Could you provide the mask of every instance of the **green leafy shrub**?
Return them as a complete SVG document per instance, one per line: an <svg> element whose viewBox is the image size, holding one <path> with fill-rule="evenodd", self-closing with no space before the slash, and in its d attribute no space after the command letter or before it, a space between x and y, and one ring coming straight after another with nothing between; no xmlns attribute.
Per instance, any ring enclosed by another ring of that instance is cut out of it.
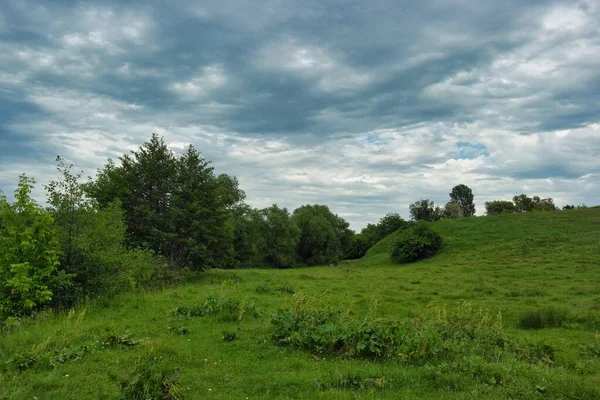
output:
<svg viewBox="0 0 600 400"><path fill-rule="evenodd" d="M4 195L0 191L0 317L3 321L8 317L27 314L47 304L52 300L55 289L62 287L68 287L70 283L70 277L59 270L59 250L57 236L52 216L40 207L31 197L31 192L36 181L21 174L18 186L14 194L15 202L9 203Z"/></svg>
<svg viewBox="0 0 600 400"><path fill-rule="evenodd" d="M539 329L556 327L560 327L567 320L567 314L565 310L549 307L545 308L523 312L520 316L518 326L523 329Z"/></svg>
<svg viewBox="0 0 600 400"><path fill-rule="evenodd" d="M444 308L437 309L434 315L430 315L426 318L407 318L399 321L379 319L369 316L362 320L353 319L348 312L334 309L320 310L313 307L310 299L297 295L293 297L291 309L279 310L271 319L274 329L272 338L278 344L306 350L314 354L338 356L363 359L394 359L401 362L417 365L436 360L453 360L474 352L483 357L492 357L504 348L506 340L502 327L501 315L493 318L483 309L474 310L468 302L449 315Z"/></svg>
<svg viewBox="0 0 600 400"><path fill-rule="evenodd" d="M126 380L122 381L120 385L124 399L129 400L145 400L149 399L158 400L179 400L184 398L177 383L179 375L179 371L168 363L166 359L161 356L150 356L145 359L141 359L136 362L134 370Z"/></svg>
<svg viewBox="0 0 600 400"><path fill-rule="evenodd" d="M60 156L57 160L61 179L52 181L46 187L48 198L49 210L55 221L57 229L61 255L60 260L61 268L73 276L73 287L56 292L53 303L60 306L70 306L78 301L88 297L102 296L107 297L138 287L145 287L163 281L164 277L159 270L165 270L164 263L159 262L151 252L139 249L127 249L126 244L126 233L125 216L119 201L111 202L101 208L98 202L88 197L86 193L86 186L79 182L81 175L71 173L72 166L64 164Z"/></svg>
<svg viewBox="0 0 600 400"><path fill-rule="evenodd" d="M391 254L392 260L402 263L412 262L432 256L438 252L442 246L443 240L441 235L433 230L427 223L413 223L407 228L400 232Z"/></svg>

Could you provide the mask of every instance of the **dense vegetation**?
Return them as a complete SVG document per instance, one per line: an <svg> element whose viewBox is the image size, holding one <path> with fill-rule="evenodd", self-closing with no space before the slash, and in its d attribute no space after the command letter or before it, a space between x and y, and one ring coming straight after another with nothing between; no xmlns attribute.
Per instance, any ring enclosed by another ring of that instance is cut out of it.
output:
<svg viewBox="0 0 600 400"><path fill-rule="evenodd" d="M361 260L345 261L333 266L279 270L257 269L227 270L215 269L204 272L200 281L158 291L123 294L109 301L99 299L60 313L42 312L34 319L13 320L0 335L0 398L175 398L196 399L264 398L343 399L365 398L526 399L600 399L600 331L599 208L591 208L565 212L523 213L476 218L445 219L429 225L445 239L440 253L424 260L398 266L389 255L404 228L380 241Z"/></svg>

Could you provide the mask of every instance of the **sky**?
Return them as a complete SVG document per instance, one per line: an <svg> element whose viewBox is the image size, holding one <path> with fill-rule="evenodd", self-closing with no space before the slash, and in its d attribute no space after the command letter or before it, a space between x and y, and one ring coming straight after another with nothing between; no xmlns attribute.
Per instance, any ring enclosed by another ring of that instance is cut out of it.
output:
<svg viewBox="0 0 600 400"><path fill-rule="evenodd" d="M522 193L554 198L556 204L600 204L600 0L537 1L509 0L397 1L280 0L128 1L122 0L70 1L1 0L0 5L0 189L10 195L21 172L38 179L37 197L44 202L43 184L58 177L54 167L57 154L90 176L107 162L141 146L154 133L162 135L175 153L192 143L218 172L237 176L251 206L263 208L275 203L292 210L303 204L325 204L357 230L393 211L408 219L408 204L424 197L445 205L453 185L466 184L473 190L478 215L485 215L484 203Z"/></svg>

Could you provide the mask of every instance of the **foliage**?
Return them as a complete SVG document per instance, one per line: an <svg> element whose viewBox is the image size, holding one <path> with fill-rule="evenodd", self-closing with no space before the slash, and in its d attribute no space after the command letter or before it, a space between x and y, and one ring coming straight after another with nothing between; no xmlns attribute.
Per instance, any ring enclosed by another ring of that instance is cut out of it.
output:
<svg viewBox="0 0 600 400"><path fill-rule="evenodd" d="M457 203L451 201L447 203L444 207L443 212L443 218L447 218L452 219L461 218L464 216L462 210L461 206Z"/></svg>
<svg viewBox="0 0 600 400"><path fill-rule="evenodd" d="M166 359L161 356L157 356L150 355L143 359L139 359L129 377L121 382L120 385L124 399L129 400L145 400L149 399L162 400L177 400L184 399L178 384L179 370L168 363Z"/></svg>
<svg viewBox="0 0 600 400"><path fill-rule="evenodd" d="M541 198L538 196L529 197L525 194L513 196L513 202L515 206L515 211L521 213L535 211L555 211L558 209L555 205L552 198Z"/></svg>
<svg viewBox="0 0 600 400"><path fill-rule="evenodd" d="M143 144L139 149L121 157L119 166L111 161L97 174L96 179L87 185L88 193L103 207L118 199L122 204L130 245L134 247L147 247L165 256L171 265L177 267L187 266L197 270L215 267L226 267L233 259L232 241L233 231L230 211L240 202L244 195L237 185L237 180L223 175L215 177L212 168L193 146L189 146L180 157L176 157L158 135L154 134L149 141Z"/></svg>
<svg viewBox="0 0 600 400"><path fill-rule="evenodd" d="M376 226L376 234L373 241L377 242L382 239L396 231L407 226L407 222L397 213L389 213L381 218Z"/></svg>
<svg viewBox="0 0 600 400"><path fill-rule="evenodd" d="M412 203L409 205L409 209L412 220L419 221L424 221L433 222L438 220L443 217L443 211L440 207L436 207L433 201L427 199L423 199Z"/></svg>
<svg viewBox="0 0 600 400"><path fill-rule="evenodd" d="M278 268L288 268L296 265L296 249L301 235L301 231L293 221L289 213L286 208L280 208L276 205L264 209L260 212L264 222L260 228L260 235L262 239L262 244L260 252L263 261Z"/></svg>
<svg viewBox="0 0 600 400"><path fill-rule="evenodd" d="M232 322L237 321L241 321L244 317L248 316L252 318L256 318L260 315L255 306L254 302L245 299L241 300L232 297L221 295L211 295L205 298L203 302L190 306L178 306L175 310L175 314L179 316L184 316L189 318L194 317L216 316L219 320Z"/></svg>
<svg viewBox="0 0 600 400"><path fill-rule="evenodd" d="M48 197L48 209L54 218L58 232L61 252L60 264L62 269L73 276L74 287L57 291L54 301L55 304L71 305L77 301L90 296L110 296L138 286L145 286L154 281L162 267L150 252L137 249L128 250L126 246L126 229L123 212L118 201L107 204L102 208L86 195L85 188L79 181L81 175L71 173L72 165L66 165L60 157L57 160L61 179L52 181L46 186Z"/></svg>
<svg viewBox="0 0 600 400"><path fill-rule="evenodd" d="M365 234L361 233L362 234L357 234L353 236L349 251L348 252L345 257L347 259L358 259L363 257L368 250L373 244L371 237L370 237Z"/></svg>
<svg viewBox="0 0 600 400"><path fill-rule="evenodd" d="M337 264L349 249L351 232L348 228L349 224L340 217L332 213L326 205L304 205L295 210L292 217L292 221L300 230L300 236L297 248L297 253L301 261L309 265L318 265Z"/></svg>
<svg viewBox="0 0 600 400"><path fill-rule="evenodd" d="M519 327L523 329L538 329L556 327L560 327L567 320L567 314L565 310L552 307L548 307L535 310L526 311L519 316Z"/></svg>
<svg viewBox="0 0 600 400"><path fill-rule="evenodd" d="M488 216L495 215L513 213L517 210L513 202L509 201L499 200L494 200L496 201L485 202L486 213Z"/></svg>
<svg viewBox="0 0 600 400"><path fill-rule="evenodd" d="M471 189L467 186L463 184L460 184L453 187L451 193L449 194L451 202L459 205L462 212L461 211L462 216L466 217L470 217L474 215L476 210L473 201L474 197Z"/></svg>
<svg viewBox="0 0 600 400"><path fill-rule="evenodd" d="M427 223L415 223L400 232L391 255L392 260L403 263L416 261L425 258L430 257L435 254L441 249L443 240L441 235L435 231Z"/></svg>
<svg viewBox="0 0 600 400"><path fill-rule="evenodd" d="M315 307L312 299L297 294L293 299L291 308L278 310L272 317L271 323L274 327L272 338L278 344L306 350L315 354L364 359L394 359L400 362L417 365L432 361L460 359L465 353L474 352L481 356L490 357L505 347L506 337L503 330L501 316L491 317L486 310L473 308L469 303L465 303L453 313L448 314L445 308L439 308L422 318L409 318L401 320L388 320L376 318L371 313L361 320L354 319L349 313L333 308L321 310Z"/></svg>
<svg viewBox="0 0 600 400"><path fill-rule="evenodd" d="M59 252L57 235L52 217L37 204L31 197L31 192L36 181L21 174L18 185L14 193L14 203L8 202L4 194L0 193L0 262L0 318L4 319L8 317L27 314L47 304L52 300L54 290L60 287L68 287L70 283L70 277L59 270Z"/></svg>

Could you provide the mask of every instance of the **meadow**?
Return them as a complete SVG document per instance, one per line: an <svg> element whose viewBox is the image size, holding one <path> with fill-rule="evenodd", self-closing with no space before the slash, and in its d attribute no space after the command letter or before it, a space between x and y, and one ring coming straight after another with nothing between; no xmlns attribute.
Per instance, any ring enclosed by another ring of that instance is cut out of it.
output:
<svg viewBox="0 0 600 400"><path fill-rule="evenodd" d="M599 399L600 393L600 208L441 220L432 225L445 238L442 251L430 259L408 264L393 264L388 256L394 243L394 233L372 247L362 259L343 262L337 265L288 269L215 269L200 273L194 282L160 291L123 294L109 300L96 299L71 310L41 312L35 317L8 325L0 335L0 399L169 398L202 399L355 399L359 398L394 399ZM304 328L337 335L333 345L285 321L303 315ZM413 339L399 350L387 339L400 328L407 328L403 337Z"/></svg>

